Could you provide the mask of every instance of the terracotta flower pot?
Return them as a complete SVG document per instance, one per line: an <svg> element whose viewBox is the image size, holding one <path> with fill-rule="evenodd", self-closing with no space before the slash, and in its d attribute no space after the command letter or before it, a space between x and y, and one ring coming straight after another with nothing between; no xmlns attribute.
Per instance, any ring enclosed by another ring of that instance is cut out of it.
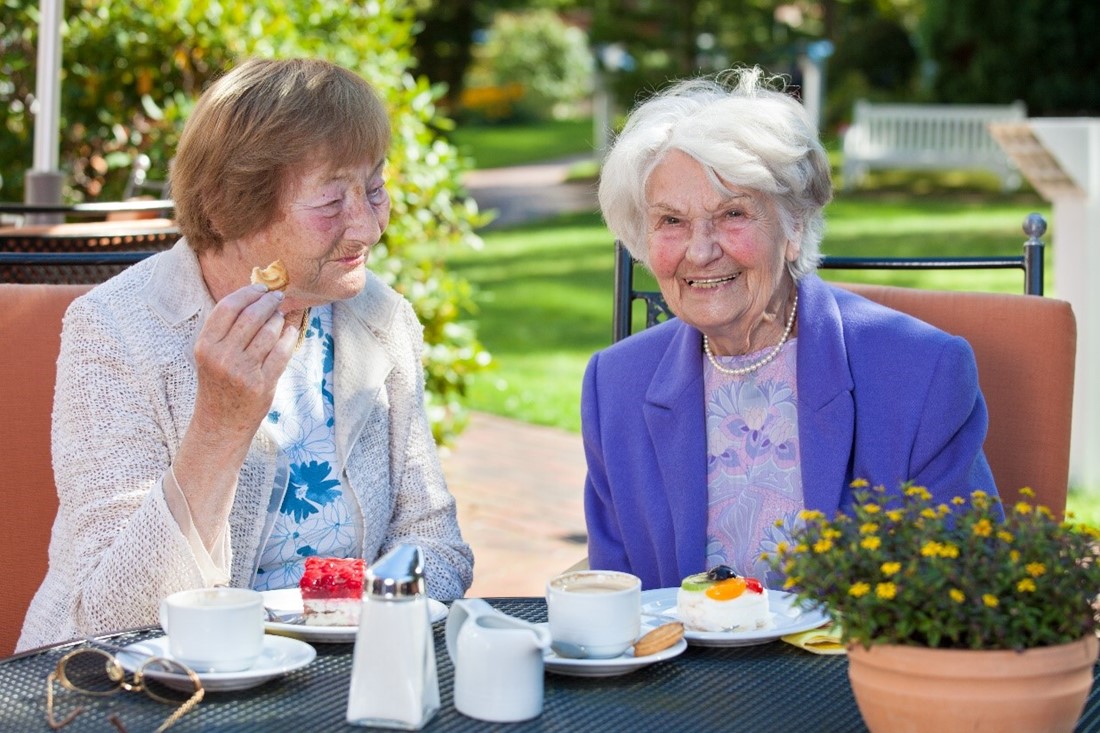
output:
<svg viewBox="0 0 1100 733"><path fill-rule="evenodd" d="M976 733L1072 732L1081 714L1093 681L1093 667L1097 660L1098 640L1093 634L1073 643L1018 652L1001 650L979 651L884 645L876 645L868 649L854 643L849 650L849 679L862 716L871 733L903 733L961 731Z"/></svg>

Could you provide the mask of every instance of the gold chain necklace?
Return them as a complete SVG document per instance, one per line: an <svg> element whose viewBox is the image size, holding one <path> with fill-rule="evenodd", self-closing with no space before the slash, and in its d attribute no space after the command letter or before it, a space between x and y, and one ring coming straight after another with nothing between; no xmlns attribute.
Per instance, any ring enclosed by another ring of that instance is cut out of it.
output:
<svg viewBox="0 0 1100 733"><path fill-rule="evenodd" d="M766 355L752 364L738 368L728 368L721 365L711 351L708 337L704 333L703 340L704 350L709 361L716 370L724 374L735 376L742 376L753 372L763 367L775 358L788 339L795 321L798 301L798 296L796 292L794 299L791 312L782 336L778 344Z"/></svg>
<svg viewBox="0 0 1100 733"><path fill-rule="evenodd" d="M308 306L304 311L299 327L299 332L295 346L295 352L303 345L306 334L311 309Z"/></svg>

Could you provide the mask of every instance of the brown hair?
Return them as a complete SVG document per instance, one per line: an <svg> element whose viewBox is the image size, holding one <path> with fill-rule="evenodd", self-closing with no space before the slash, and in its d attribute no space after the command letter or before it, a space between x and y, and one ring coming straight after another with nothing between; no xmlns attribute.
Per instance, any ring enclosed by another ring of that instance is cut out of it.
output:
<svg viewBox="0 0 1100 733"><path fill-rule="evenodd" d="M319 156L320 162L333 166L360 160L382 161L389 147L391 132L383 102L369 84L354 73L325 61L306 59L278 60L250 59L223 75L203 93L186 123L171 170L171 186L179 228L195 250L219 249L227 242L266 227L280 216L280 196L291 175L308 157Z"/></svg>

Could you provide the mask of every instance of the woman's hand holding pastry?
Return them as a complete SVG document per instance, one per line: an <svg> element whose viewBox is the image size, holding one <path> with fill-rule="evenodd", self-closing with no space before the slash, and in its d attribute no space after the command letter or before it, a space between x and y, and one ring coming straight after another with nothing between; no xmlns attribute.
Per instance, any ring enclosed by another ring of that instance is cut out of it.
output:
<svg viewBox="0 0 1100 733"><path fill-rule="evenodd" d="M250 439L270 407L277 382L292 356L298 332L297 324L288 324L279 309L284 297L281 292L264 290L251 284L228 295L217 304L208 318L196 342L195 351L199 388L196 417L212 424L208 428L239 431Z"/></svg>

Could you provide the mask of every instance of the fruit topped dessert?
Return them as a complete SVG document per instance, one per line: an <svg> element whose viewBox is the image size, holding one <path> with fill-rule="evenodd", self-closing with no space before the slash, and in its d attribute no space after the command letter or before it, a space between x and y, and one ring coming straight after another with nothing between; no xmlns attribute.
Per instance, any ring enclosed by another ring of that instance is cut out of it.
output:
<svg viewBox="0 0 1100 733"><path fill-rule="evenodd" d="M356 558L343 559L311 556L305 559L305 571L299 585L303 601L304 621L307 625L324 626L352 626L358 624L364 584L366 565L364 560Z"/></svg>
<svg viewBox="0 0 1100 733"><path fill-rule="evenodd" d="M705 632L748 631L772 627L774 615L770 611L767 591L759 580L740 576L726 565L718 565L707 572L695 574L684 578L677 594L677 615L689 630Z"/></svg>

